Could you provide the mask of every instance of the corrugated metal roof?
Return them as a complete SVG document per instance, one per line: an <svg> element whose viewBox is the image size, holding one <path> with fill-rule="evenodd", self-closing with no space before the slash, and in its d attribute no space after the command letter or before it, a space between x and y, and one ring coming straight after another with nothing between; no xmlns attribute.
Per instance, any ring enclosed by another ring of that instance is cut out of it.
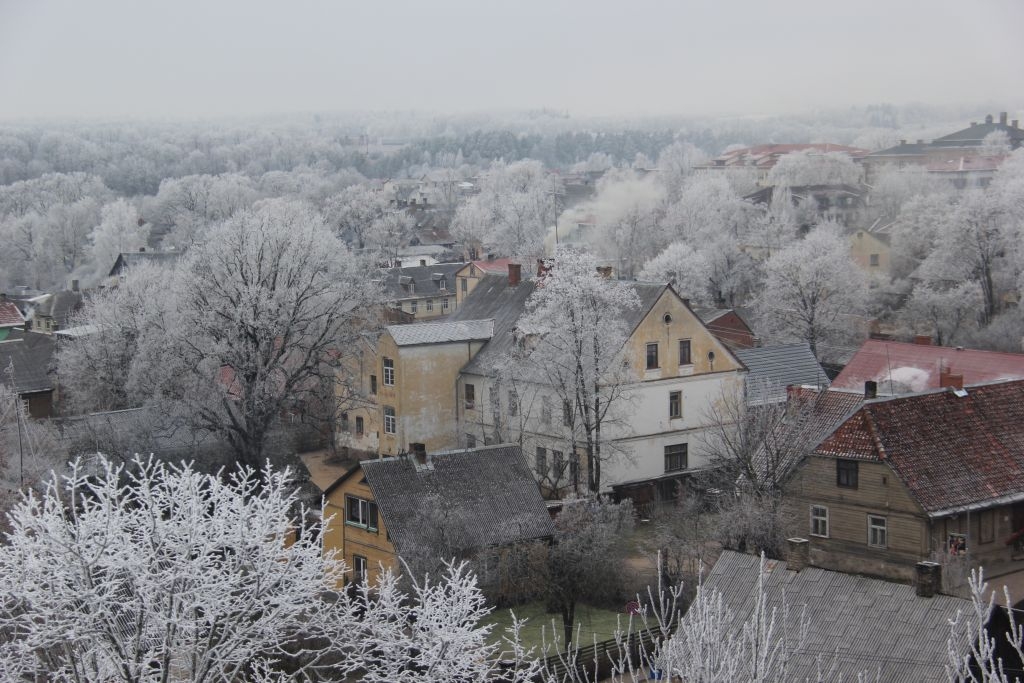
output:
<svg viewBox="0 0 1024 683"><path fill-rule="evenodd" d="M819 660L827 670L834 658L836 679L857 680L858 673L866 671L869 678L894 683L915 683L945 679L950 620L960 611L969 611L970 602L942 594L929 598L918 597L911 586L811 567L796 572L788 570L786 562L766 561L764 583L769 610L776 610L777 625L781 630L783 595L789 608L788 632L793 634L803 612L808 622L807 639L803 647L795 651L788 663L788 680L816 680ZM759 557L724 551L704 582L704 588L721 592L725 605L733 615L732 627L737 633L752 615L761 567Z"/></svg>
<svg viewBox="0 0 1024 683"><path fill-rule="evenodd" d="M400 325L389 325L387 329L397 345L402 346L482 340L489 340L494 334L494 319L478 320L449 321L429 323L420 323Z"/></svg>
<svg viewBox="0 0 1024 683"><path fill-rule="evenodd" d="M444 532L454 545L465 550L489 546L497 546L550 536L553 525L532 473L518 445L499 445L469 450L431 453L428 466L418 466L413 457L397 457L362 461L362 470L381 511L391 539L400 553L416 542L417 526L429 521L440 501L446 506L445 517L450 526Z"/></svg>
<svg viewBox="0 0 1024 683"><path fill-rule="evenodd" d="M0 327L16 326L20 326L24 324L25 320L17 306L12 301L0 301Z"/></svg>
<svg viewBox="0 0 1024 683"><path fill-rule="evenodd" d="M750 371L747 380L748 402L753 403L780 402L786 400L786 387L791 385L824 388L829 387L829 380L806 342L792 344L735 350L735 355Z"/></svg>

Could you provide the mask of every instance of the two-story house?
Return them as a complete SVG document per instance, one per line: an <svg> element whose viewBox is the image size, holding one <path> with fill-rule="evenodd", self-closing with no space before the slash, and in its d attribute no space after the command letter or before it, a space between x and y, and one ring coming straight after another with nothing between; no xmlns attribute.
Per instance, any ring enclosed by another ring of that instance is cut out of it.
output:
<svg viewBox="0 0 1024 683"><path fill-rule="evenodd" d="M815 565L902 580L912 579L915 563L924 560L944 562L960 569L943 573L948 582L962 581L968 567L985 566L987 577L1024 567L1024 379L961 387L952 386L899 397L870 398L850 413L792 471L783 488L797 515L805 521Z"/></svg>
<svg viewBox="0 0 1024 683"><path fill-rule="evenodd" d="M461 270L467 264L459 263L449 263L423 266L392 268L387 271L385 279L385 295L392 306L409 314L416 320L432 319L452 313L457 308L456 285L455 273Z"/></svg>
<svg viewBox="0 0 1024 683"><path fill-rule="evenodd" d="M348 379L337 383L337 404L342 407L336 432L336 445L362 454L396 455L421 448L434 451L458 444L457 433L456 384L461 369L492 336L494 324L490 319L469 321L388 325L380 335L363 337L361 348L348 359L345 373Z"/></svg>
<svg viewBox="0 0 1024 683"><path fill-rule="evenodd" d="M740 385L745 369L728 347L714 335L669 284L631 283L642 303L638 308L620 311L630 334L621 355L633 378L621 398L622 418L607 426L606 438L617 454L602 466L602 487L642 502L675 495L676 481L707 465L701 435L709 426L707 410L711 403ZM459 437L462 444L520 441L533 459L534 471L543 488L557 495L585 483L581 453L572 449L566 409L549 386L500 387L498 370L514 344L516 324L538 282L521 278L517 265L511 264L508 276L484 274L452 320L494 319L494 337L464 366L459 378Z"/></svg>

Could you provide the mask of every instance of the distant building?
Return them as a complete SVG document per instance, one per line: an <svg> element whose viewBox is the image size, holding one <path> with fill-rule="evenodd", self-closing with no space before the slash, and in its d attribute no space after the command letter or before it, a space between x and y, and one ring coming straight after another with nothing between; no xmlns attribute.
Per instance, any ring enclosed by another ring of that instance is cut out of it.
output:
<svg viewBox="0 0 1024 683"><path fill-rule="evenodd" d="M697 167L701 170L720 171L743 169L756 171L758 184L763 184L769 172L784 154L811 150L821 153L842 152L857 160L867 154L868 150L830 143L799 143L797 144L764 144L732 150L712 159L707 165Z"/></svg>

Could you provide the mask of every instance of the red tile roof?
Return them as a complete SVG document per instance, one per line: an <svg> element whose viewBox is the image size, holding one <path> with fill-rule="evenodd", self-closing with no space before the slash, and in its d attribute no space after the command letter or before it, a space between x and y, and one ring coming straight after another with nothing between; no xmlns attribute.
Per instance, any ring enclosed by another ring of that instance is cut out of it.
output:
<svg viewBox="0 0 1024 683"><path fill-rule="evenodd" d="M943 365L951 374L962 375L964 384L978 384L1007 379L1024 379L1024 354L962 349L877 340L868 340L861 346L838 376L832 382L832 387L862 391L865 381L871 380L879 383L879 393L894 394L924 391L940 387L939 376Z"/></svg>
<svg viewBox="0 0 1024 683"><path fill-rule="evenodd" d="M1024 497L1024 380L1014 380L967 387L963 397L947 389L921 394L868 401L814 449L816 455L888 462L926 513L937 515L974 507L981 507Z"/></svg>
<svg viewBox="0 0 1024 683"><path fill-rule="evenodd" d="M481 260L473 261L473 264L482 271L486 273L508 273L508 264L518 262L509 258L501 258L492 260Z"/></svg>
<svg viewBox="0 0 1024 683"><path fill-rule="evenodd" d="M844 152L855 159L868 154L868 150L847 146L829 143L811 143L809 144L766 144L733 150L725 153L714 160L711 165L716 166L751 165L766 169L772 168L781 156L789 153L808 150L815 150L822 153L835 152Z"/></svg>
<svg viewBox="0 0 1024 683"><path fill-rule="evenodd" d="M20 311L14 303L9 301L0 301L0 327L5 327L20 326L24 325L25 320Z"/></svg>

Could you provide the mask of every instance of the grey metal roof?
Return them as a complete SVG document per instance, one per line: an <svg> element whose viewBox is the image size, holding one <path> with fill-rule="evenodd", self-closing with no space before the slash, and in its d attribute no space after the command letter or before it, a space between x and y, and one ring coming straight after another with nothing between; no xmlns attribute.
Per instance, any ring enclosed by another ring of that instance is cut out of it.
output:
<svg viewBox="0 0 1024 683"><path fill-rule="evenodd" d="M182 252L120 252L107 276L115 276L136 265L146 262L160 264L165 264L172 263L182 256Z"/></svg>
<svg viewBox="0 0 1024 683"><path fill-rule="evenodd" d="M0 381L14 388L19 395L53 390L55 383L51 374L54 364L55 343L53 338L49 335L18 330L12 330L7 339L0 343ZM14 372L13 383L11 376L6 371L13 364Z"/></svg>
<svg viewBox="0 0 1024 683"><path fill-rule="evenodd" d="M787 570L786 562L767 561L764 578L768 610L777 610L777 618L781 623L783 594L789 607L789 624L792 634L804 608L809 627L805 647L793 653L788 674L790 680L815 680L819 657L827 670L835 656L837 680L857 680L858 672L867 671L869 678L894 683L915 683L945 679L944 665L947 660L947 643L950 633L949 621L959 610L970 611L970 602L941 594L931 598L918 597L911 586L811 567L796 572ZM761 569L759 557L725 551L707 577L703 587L721 592L726 607L733 613L733 629L738 631L754 610L754 598Z"/></svg>
<svg viewBox="0 0 1024 683"><path fill-rule="evenodd" d="M425 522L436 521L439 505L444 505L444 516L450 527L444 531L456 547L466 550L547 537L552 534L552 523L532 473L518 445L496 445L478 449L433 453L427 466L417 465L414 457L397 457L362 461L362 470L380 509L390 537L400 553L416 543L417 526Z"/></svg>
<svg viewBox="0 0 1024 683"><path fill-rule="evenodd" d="M494 331L494 320L482 320L446 321L441 322L389 325L387 329L397 345L402 346L482 340L490 340Z"/></svg>
<svg viewBox="0 0 1024 683"><path fill-rule="evenodd" d="M808 385L818 388L828 388L829 380L806 342L792 344L746 349L735 349L734 354L750 371L747 380L748 402L753 403L778 402L786 400L786 387L791 385L802 386Z"/></svg>

